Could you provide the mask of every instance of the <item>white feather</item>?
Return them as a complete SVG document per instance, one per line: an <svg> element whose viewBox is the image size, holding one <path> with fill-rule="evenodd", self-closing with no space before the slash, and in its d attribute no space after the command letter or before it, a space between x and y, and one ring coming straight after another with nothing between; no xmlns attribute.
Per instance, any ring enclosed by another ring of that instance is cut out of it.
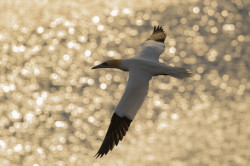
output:
<svg viewBox="0 0 250 166"><path fill-rule="evenodd" d="M155 41L153 40L150 40L143 42L141 45L142 48L138 55L137 54L136 58L141 58L149 60L158 61L160 55L165 51L165 47L164 43Z"/></svg>
<svg viewBox="0 0 250 166"><path fill-rule="evenodd" d="M131 70L129 73L129 79L124 93L120 101L115 110L115 111L120 117L124 117L125 116L130 119L133 120L136 114L142 105L146 95L147 95L149 82L151 80L152 76L148 72L141 70Z"/></svg>

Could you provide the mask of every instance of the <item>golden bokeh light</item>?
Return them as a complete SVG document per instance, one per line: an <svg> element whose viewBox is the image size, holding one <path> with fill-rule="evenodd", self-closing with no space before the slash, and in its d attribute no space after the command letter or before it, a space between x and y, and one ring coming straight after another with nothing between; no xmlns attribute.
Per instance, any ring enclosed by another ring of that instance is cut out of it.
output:
<svg viewBox="0 0 250 166"><path fill-rule="evenodd" d="M167 166L246 166L250 163L249 122L250 117L249 106L249 53L249 32L250 20L249 2L242 0L233 1L219 0L158 1L152 0L125 1L117 0L67 0L63 1L55 0L26 1L2 0L0 4L0 135L0 166L66 166L70 165L79 166L117 166L130 165L147 166L152 165ZM160 56L160 61L169 65L188 68L194 74L190 79L180 80L166 76L160 76L153 78L150 84L148 95L143 105L122 142L111 152L100 160L93 157L97 151L105 135L111 116L125 89L128 74L118 70L107 69L91 70L92 67L112 58L130 58L139 52L140 43L148 38L152 30L152 25L162 25L167 34L165 52Z"/></svg>

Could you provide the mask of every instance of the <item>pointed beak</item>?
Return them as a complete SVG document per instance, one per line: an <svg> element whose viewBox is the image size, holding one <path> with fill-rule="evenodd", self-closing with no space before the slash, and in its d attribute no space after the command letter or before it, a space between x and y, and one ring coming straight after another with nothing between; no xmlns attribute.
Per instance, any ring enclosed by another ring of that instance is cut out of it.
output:
<svg viewBox="0 0 250 166"><path fill-rule="evenodd" d="M105 68L107 68L107 66L103 64L99 64L99 65L92 67L92 69Z"/></svg>

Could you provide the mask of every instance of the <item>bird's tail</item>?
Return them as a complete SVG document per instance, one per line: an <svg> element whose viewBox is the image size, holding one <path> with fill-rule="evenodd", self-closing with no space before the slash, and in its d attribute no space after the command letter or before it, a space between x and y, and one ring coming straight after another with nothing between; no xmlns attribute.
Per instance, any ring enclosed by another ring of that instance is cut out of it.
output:
<svg viewBox="0 0 250 166"><path fill-rule="evenodd" d="M192 76L191 72L184 68L177 67L173 67L172 73L171 71L169 74L167 75L169 75L176 78L181 79L188 77L191 77Z"/></svg>

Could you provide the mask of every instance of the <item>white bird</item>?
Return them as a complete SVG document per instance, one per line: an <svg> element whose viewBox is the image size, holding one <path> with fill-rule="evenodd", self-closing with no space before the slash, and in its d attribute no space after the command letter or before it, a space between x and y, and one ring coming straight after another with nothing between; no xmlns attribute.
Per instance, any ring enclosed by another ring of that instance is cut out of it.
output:
<svg viewBox="0 0 250 166"><path fill-rule="evenodd" d="M132 58L126 59L115 59L109 60L92 68L92 69L103 68L117 68L129 72L129 77L126 89L121 99L114 112L108 129L106 135L100 148L95 156L97 158L107 154L111 150L113 149L114 145L118 145L119 141L121 141L125 135L132 121L137 113L143 102L148 91L149 82L153 76L164 75L168 75L180 79L191 76L191 73L184 68L175 67L171 67L162 63L158 60L160 55L164 52L165 48L164 42L166 37L166 33L164 31L161 26L155 27L154 25L154 30L152 34L146 41L141 44L142 48L138 55Z"/></svg>

